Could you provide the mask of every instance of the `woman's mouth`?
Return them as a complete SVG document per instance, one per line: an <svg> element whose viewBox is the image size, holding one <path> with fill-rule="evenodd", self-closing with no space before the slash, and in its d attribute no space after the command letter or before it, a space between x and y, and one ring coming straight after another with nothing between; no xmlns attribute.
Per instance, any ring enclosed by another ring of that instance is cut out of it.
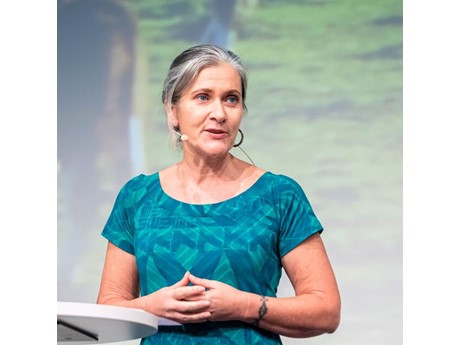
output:
<svg viewBox="0 0 460 345"><path fill-rule="evenodd" d="M223 130L219 129L211 128L205 130L212 138L217 139L221 139L227 136L227 132Z"/></svg>

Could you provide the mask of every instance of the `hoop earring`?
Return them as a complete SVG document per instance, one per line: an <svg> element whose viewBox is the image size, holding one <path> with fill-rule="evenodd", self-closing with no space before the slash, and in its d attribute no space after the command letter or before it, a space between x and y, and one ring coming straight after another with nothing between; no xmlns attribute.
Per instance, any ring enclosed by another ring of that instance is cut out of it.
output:
<svg viewBox="0 0 460 345"><path fill-rule="evenodd" d="M233 145L233 147L237 147L241 145L244 139L244 135L241 129L238 129L239 133L240 133L241 137L240 141L236 144Z"/></svg>

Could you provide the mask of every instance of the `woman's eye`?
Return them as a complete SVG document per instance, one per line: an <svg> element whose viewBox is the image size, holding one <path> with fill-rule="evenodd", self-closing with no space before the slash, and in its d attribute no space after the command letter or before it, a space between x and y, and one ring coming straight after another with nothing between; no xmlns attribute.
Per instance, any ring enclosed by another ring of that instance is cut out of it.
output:
<svg viewBox="0 0 460 345"><path fill-rule="evenodd" d="M229 96L227 99L227 101L233 104L239 103L237 102L239 101L238 97L234 96Z"/></svg>
<svg viewBox="0 0 460 345"><path fill-rule="evenodd" d="M199 101L207 101L208 99L209 98L205 95L198 95L197 98Z"/></svg>

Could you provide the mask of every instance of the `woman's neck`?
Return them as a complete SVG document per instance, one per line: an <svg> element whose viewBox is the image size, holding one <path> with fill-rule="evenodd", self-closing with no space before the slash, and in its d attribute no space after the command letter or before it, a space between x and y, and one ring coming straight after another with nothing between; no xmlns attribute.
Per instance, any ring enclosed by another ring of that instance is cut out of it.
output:
<svg viewBox="0 0 460 345"><path fill-rule="evenodd" d="M242 162L230 154L229 154L223 158L209 159L204 160L193 157L184 157L183 160L176 165L176 172L178 180L199 185L206 184L210 182L217 182L237 180L242 173Z"/></svg>
<svg viewBox="0 0 460 345"><path fill-rule="evenodd" d="M172 197L180 201L197 204L208 204L223 201L241 193L252 185L258 177L258 169L251 165L233 156L229 155L228 159L205 164L199 164L195 161L183 160L175 165L161 172L161 181L163 190Z"/></svg>

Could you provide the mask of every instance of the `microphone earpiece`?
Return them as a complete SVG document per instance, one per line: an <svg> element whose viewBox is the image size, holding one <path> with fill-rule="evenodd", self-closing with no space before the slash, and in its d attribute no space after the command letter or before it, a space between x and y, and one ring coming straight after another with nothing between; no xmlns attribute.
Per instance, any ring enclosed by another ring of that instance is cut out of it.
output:
<svg viewBox="0 0 460 345"><path fill-rule="evenodd" d="M174 133L177 137L177 140L180 141L184 142L188 140L189 139L187 135L186 134L182 134L178 131L180 130L175 130Z"/></svg>

